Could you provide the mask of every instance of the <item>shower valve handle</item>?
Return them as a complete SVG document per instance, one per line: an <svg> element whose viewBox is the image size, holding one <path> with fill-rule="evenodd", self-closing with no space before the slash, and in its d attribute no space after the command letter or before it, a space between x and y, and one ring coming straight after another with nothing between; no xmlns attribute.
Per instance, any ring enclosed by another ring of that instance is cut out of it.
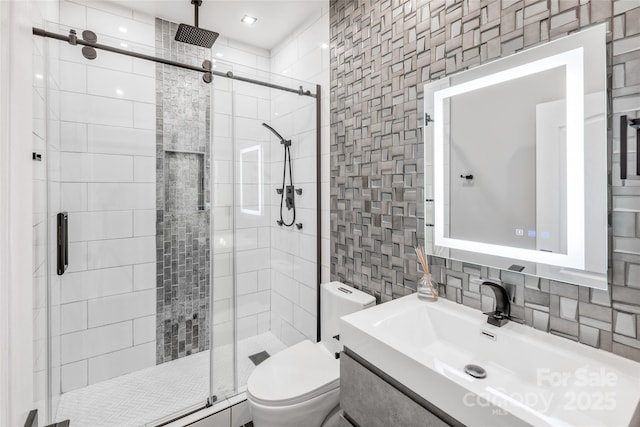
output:
<svg viewBox="0 0 640 427"><path fill-rule="evenodd" d="M289 185L287 186L286 187L286 191L285 195L286 199L285 200L287 209L290 210L294 208L295 206L294 190L294 186L290 185Z"/></svg>

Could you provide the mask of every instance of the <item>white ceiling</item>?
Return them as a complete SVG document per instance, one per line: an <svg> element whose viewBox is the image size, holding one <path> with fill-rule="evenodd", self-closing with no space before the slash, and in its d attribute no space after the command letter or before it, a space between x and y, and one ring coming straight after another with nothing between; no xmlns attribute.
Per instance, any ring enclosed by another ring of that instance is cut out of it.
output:
<svg viewBox="0 0 640 427"><path fill-rule="evenodd" d="M235 0L204 0L199 10L199 26L217 32L223 37L237 40L247 44L270 50L314 15L320 16L322 9L328 7L328 0L255 0L251 1ZM189 0L107 0L134 10L175 22L193 25L194 21L194 7ZM250 27L239 20L246 14L257 18L257 22Z"/></svg>

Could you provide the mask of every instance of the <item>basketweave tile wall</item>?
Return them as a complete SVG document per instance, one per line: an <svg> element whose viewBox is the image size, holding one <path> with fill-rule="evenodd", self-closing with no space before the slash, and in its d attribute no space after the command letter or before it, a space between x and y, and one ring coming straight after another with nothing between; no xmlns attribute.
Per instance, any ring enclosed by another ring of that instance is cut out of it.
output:
<svg viewBox="0 0 640 427"><path fill-rule="evenodd" d="M498 279L515 290L513 313L535 328L640 361L640 190L639 181L619 181L619 131L610 124L619 122L620 114L640 117L640 0L557 0L367 0L361 1L333 0L330 13L331 44L331 279L345 281L386 301L414 292L419 273L413 246L424 242L422 117L423 113L423 83L566 35L596 23L605 22L611 32L608 45L611 61L609 69L610 105L608 153L610 160L610 290L601 291L512 272L432 257L431 267L444 297L477 309L490 309L493 300L481 293L476 279Z"/></svg>

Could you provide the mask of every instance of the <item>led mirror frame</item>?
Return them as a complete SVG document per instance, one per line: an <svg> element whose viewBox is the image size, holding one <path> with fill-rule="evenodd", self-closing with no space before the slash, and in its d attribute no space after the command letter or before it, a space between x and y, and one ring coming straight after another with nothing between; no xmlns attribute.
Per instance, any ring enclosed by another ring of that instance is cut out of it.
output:
<svg viewBox="0 0 640 427"><path fill-rule="evenodd" d="M434 244L438 246L551 265L579 269L585 269L585 244L584 181L585 177L584 164L584 108L583 77L584 49L580 47L486 76L440 90L434 93L434 157L433 161L435 213L434 222ZM444 169L444 153L445 145L444 134L445 120L439 119L444 117L445 99L454 96L562 66L565 67L566 87L567 153L572 154L567 156L567 254L554 253L444 237L444 194L445 190Z"/></svg>

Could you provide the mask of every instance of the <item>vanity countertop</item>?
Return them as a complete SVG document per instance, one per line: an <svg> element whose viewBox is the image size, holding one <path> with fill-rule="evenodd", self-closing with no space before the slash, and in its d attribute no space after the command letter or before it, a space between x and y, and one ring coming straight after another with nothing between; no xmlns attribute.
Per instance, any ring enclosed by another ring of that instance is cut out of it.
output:
<svg viewBox="0 0 640 427"><path fill-rule="evenodd" d="M436 302L425 302L414 294L346 316L341 319L341 341L346 347L425 399L466 425L516 426L521 425L550 426L619 426L640 425L640 363L519 324L511 322L499 328L486 323L487 316L474 309L442 299ZM470 363L486 369L486 379L477 379L464 372L464 367Z"/></svg>

